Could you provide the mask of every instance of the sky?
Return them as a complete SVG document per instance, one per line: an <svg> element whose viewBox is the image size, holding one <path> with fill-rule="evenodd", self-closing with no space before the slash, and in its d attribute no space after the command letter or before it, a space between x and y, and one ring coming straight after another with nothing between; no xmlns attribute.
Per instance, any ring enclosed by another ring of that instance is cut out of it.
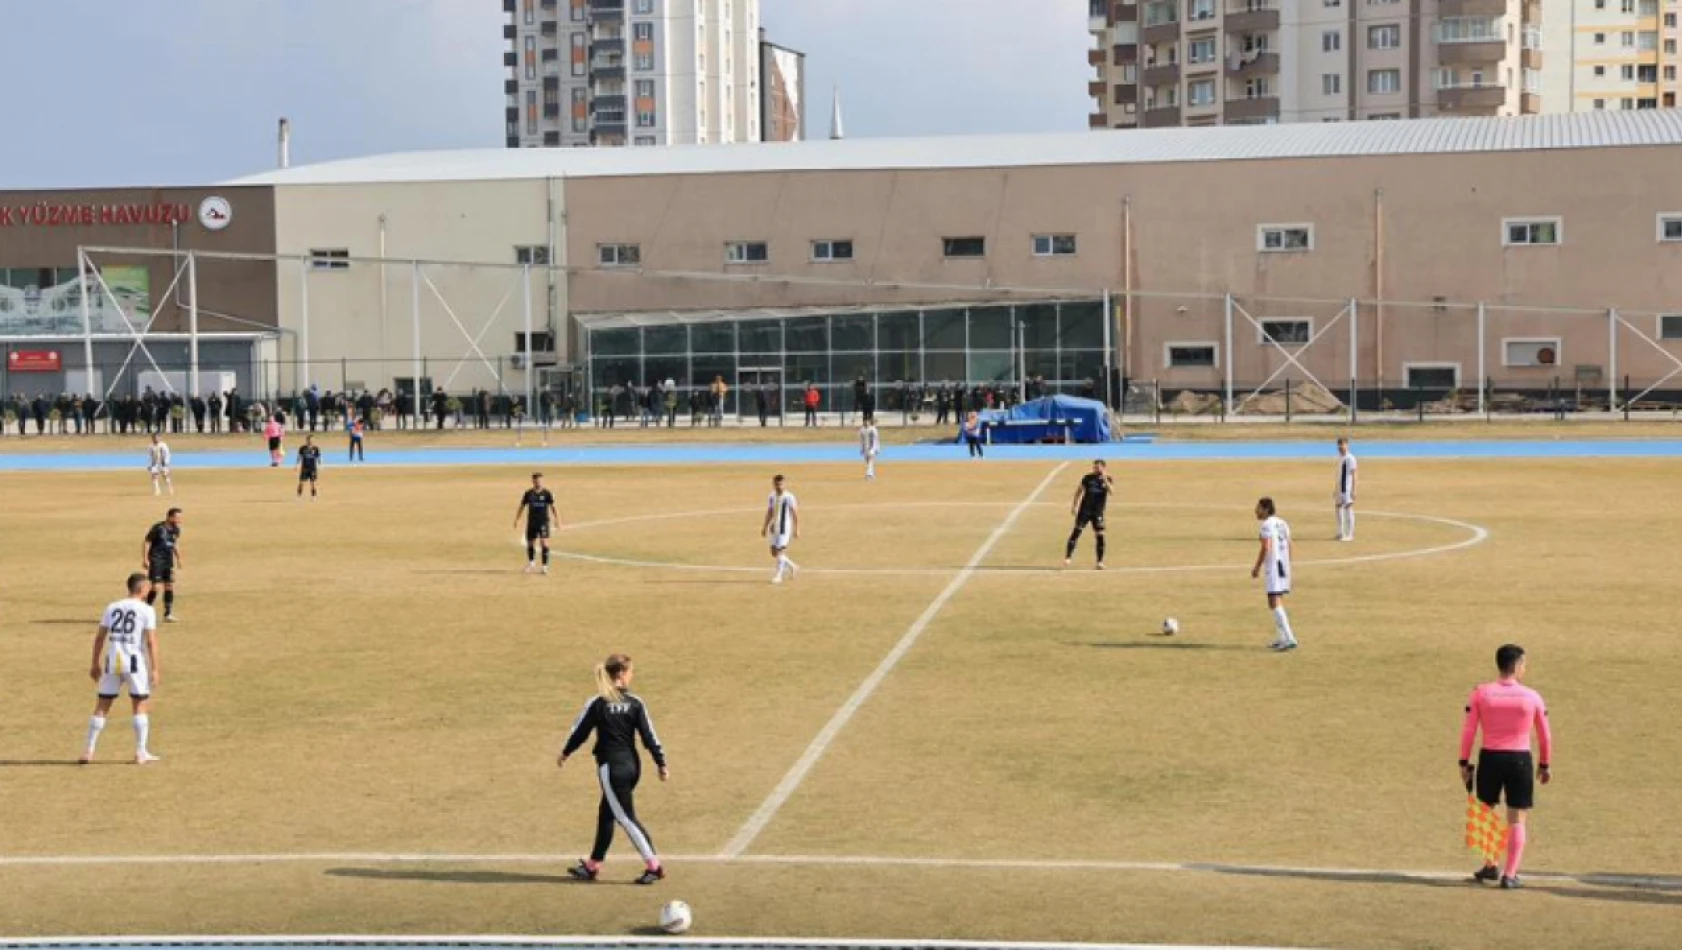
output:
<svg viewBox="0 0 1682 950"><path fill-rule="evenodd" d="M215 183L274 167L276 119L293 120L293 164L408 150L503 146L502 4L494 0L0 0L7 54L0 58L0 87L10 91L13 106L0 156L0 190ZM771 39L808 55L809 136L827 136L831 89L840 91L848 138L1079 130L1087 127L1086 0L763 0L763 21Z"/></svg>

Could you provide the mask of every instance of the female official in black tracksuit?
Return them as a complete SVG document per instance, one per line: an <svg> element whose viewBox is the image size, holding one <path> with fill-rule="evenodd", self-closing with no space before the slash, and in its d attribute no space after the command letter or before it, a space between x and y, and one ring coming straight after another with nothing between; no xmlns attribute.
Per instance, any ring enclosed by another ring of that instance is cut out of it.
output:
<svg viewBox="0 0 1682 950"><path fill-rule="evenodd" d="M615 824L621 825L645 862L645 870L635 883L649 886L664 878L665 873L650 837L636 815L632 796L640 778L641 764L636 742L638 736L656 764L662 782L670 777L665 756L643 701L628 691L634 675L631 658L617 653L595 668L598 695L589 700L574 725L556 763L561 767L595 732L596 742L593 752L602 791L595 840L590 857L567 871L574 879L595 881L610 844Z"/></svg>

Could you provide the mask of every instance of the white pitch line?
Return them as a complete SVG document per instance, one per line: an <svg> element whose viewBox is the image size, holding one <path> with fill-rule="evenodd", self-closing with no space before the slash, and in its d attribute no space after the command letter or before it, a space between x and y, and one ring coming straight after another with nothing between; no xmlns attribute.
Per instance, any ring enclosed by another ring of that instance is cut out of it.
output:
<svg viewBox="0 0 1682 950"><path fill-rule="evenodd" d="M911 625L901 639L831 718L780 782L720 852L723 857L738 857L748 848L802 783L841 731L920 637L935 617L975 574L977 568L1023 513L1027 511L1070 463L1064 461L1046 475L1028 497L1012 509L953 578Z"/></svg>
<svg viewBox="0 0 1682 950"><path fill-rule="evenodd" d="M1173 862L1102 859L970 858L868 855L707 854L663 857L670 865L743 865L900 868L948 870L1056 872L1066 871L1210 874L1357 879L1379 877L1424 881L1458 881L1470 879L1466 871L1263 865L1223 862L1214 860ZM302 852L232 854L0 856L0 868L13 867L141 866L263 864L433 864L441 865L530 864L563 865L575 859L571 853L454 854L414 852ZM1671 891L1677 889L1678 874L1613 874L1531 871L1524 876L1530 880ZM610 856L609 861L627 863L638 860L634 855Z"/></svg>

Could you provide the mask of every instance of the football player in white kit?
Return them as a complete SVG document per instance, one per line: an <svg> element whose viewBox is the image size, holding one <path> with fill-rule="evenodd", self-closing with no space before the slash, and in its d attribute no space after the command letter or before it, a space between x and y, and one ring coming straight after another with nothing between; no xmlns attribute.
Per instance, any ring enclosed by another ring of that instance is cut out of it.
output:
<svg viewBox="0 0 1682 950"><path fill-rule="evenodd" d="M1298 644L1290 625L1283 598L1291 592L1291 533L1288 523L1277 516L1275 502L1269 497L1263 497L1258 502L1255 512L1256 518L1262 522L1260 530L1260 548L1252 573L1253 578L1260 577L1266 572L1265 585L1268 605L1275 623L1276 637L1269 648L1281 652L1297 649Z"/></svg>
<svg viewBox="0 0 1682 950"><path fill-rule="evenodd" d="M1336 441L1339 458L1339 476L1334 498L1338 520L1338 532L1336 540L1347 542L1354 540L1355 518L1354 508L1358 473L1358 462L1350 451L1347 437L1341 437Z"/></svg>
<svg viewBox="0 0 1682 950"><path fill-rule="evenodd" d="M880 451L880 439L879 432L873 420L867 420L859 431L861 457L865 459L865 480L873 480L875 475L875 460Z"/></svg>
<svg viewBox="0 0 1682 950"><path fill-rule="evenodd" d="M148 448L148 471L150 475L155 496L162 494L162 488L167 487L169 494L174 495L170 472L170 463L171 455L169 447L163 442L158 434L154 433L151 437L151 443Z"/></svg>
<svg viewBox="0 0 1682 950"><path fill-rule="evenodd" d="M782 584L785 577L792 579L798 574L799 566L788 557L786 553L793 540L799 539L798 503L793 493L785 490L783 475L779 474L773 477L773 490L768 499L768 505L761 533L762 537L769 538L771 555L776 562L776 570L771 580L772 584Z"/></svg>
<svg viewBox="0 0 1682 950"><path fill-rule="evenodd" d="M96 706L89 723L84 751L79 760L84 765L92 761L98 739L105 726L107 713L126 685L133 706L133 723L136 736L135 763L143 765L158 760L148 749L150 696L159 683L159 660L156 613L145 601L150 582L144 573L133 573L127 579L127 597L112 603L105 609L94 643L90 673L98 685Z"/></svg>

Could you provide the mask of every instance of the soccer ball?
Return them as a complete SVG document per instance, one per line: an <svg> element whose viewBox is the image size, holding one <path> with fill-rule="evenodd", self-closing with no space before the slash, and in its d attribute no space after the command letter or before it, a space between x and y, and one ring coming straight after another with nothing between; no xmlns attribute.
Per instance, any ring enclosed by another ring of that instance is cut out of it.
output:
<svg viewBox="0 0 1682 950"><path fill-rule="evenodd" d="M682 901L675 900L668 903L662 908L659 920L660 929L669 934L681 934L687 932L692 924L692 913L688 904Z"/></svg>
<svg viewBox="0 0 1682 950"><path fill-rule="evenodd" d="M1163 636L1172 636L1178 633L1179 629L1178 621L1171 617L1164 620L1161 627Z"/></svg>

